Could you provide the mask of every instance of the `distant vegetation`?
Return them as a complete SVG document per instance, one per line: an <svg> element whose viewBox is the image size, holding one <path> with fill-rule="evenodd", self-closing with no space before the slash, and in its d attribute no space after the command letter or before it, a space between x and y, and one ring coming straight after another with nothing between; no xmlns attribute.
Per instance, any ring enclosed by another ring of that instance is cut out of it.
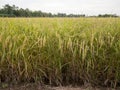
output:
<svg viewBox="0 0 120 90"><path fill-rule="evenodd" d="M56 14L48 13L40 11L32 11L27 8L27 9L20 8L16 6L15 5L11 6L7 4L5 6L4 5L2 9L0 9L0 16L3 17L85 17L85 15L84 14L78 15L80 14L70 14L68 15L64 13L60 13Z"/></svg>
<svg viewBox="0 0 120 90"><path fill-rule="evenodd" d="M105 14L101 15L101 14L97 16L99 17L119 17L115 14Z"/></svg>
<svg viewBox="0 0 120 90"><path fill-rule="evenodd" d="M48 13L40 11L32 11L27 8L27 9L20 8L16 6L15 5L11 6L8 4L5 5L5 7L4 5L2 9L0 9L0 17L85 17L85 14L71 14L67 15L66 13L60 13L56 14ZM105 15L91 16L94 17L119 17L117 15L113 14L103 14Z"/></svg>

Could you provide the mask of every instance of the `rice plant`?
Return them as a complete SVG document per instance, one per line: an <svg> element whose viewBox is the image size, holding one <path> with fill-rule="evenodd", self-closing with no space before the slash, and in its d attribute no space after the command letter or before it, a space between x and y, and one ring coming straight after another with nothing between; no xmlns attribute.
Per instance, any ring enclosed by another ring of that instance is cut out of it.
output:
<svg viewBox="0 0 120 90"><path fill-rule="evenodd" d="M35 82L39 82L51 85L63 85L74 84L81 85L87 82L95 85L110 86L115 87L120 84L120 18L0 18L0 83L12 83Z"/></svg>

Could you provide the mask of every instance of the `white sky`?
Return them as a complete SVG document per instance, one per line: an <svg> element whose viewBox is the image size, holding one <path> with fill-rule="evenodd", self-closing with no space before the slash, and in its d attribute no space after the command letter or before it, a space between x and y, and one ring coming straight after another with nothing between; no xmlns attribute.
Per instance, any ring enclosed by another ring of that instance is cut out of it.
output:
<svg viewBox="0 0 120 90"><path fill-rule="evenodd" d="M58 13L58 12L70 14L70 13L79 14L94 15L109 13L110 14L115 14L120 15L120 0L0 0L0 7L5 6L3 5L8 4L12 5L15 4L17 6L21 8L29 8L31 10L40 10L44 12Z"/></svg>

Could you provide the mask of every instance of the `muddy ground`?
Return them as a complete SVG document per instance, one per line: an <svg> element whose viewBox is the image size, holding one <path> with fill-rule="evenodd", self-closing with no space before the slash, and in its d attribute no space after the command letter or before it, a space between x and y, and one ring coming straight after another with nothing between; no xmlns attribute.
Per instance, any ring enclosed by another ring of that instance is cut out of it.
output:
<svg viewBox="0 0 120 90"><path fill-rule="evenodd" d="M77 87L70 86L62 87L64 86L54 87L49 86L45 85L33 84L27 84L23 85L19 85L4 87L5 88L1 87L0 90L120 90L120 88L115 89L111 88L103 87L98 87L84 86L79 86L81 87L75 86Z"/></svg>

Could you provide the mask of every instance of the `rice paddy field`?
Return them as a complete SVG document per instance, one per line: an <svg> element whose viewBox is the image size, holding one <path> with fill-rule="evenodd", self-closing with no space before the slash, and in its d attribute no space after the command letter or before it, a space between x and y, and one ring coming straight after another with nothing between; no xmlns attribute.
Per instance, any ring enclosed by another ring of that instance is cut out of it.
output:
<svg viewBox="0 0 120 90"><path fill-rule="evenodd" d="M120 18L0 18L0 85L3 83L14 84L18 83L31 82L39 82L44 84L53 85L84 85L85 83L89 83L95 85L115 87L120 85Z"/></svg>

